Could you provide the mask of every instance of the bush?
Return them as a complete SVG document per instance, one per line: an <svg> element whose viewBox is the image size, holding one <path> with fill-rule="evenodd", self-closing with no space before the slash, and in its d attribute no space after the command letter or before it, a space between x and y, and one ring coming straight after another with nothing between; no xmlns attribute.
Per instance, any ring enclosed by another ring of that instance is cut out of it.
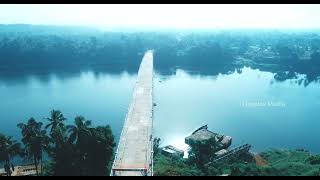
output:
<svg viewBox="0 0 320 180"><path fill-rule="evenodd" d="M261 170L254 164L242 164L238 163L240 164L235 164L231 166L231 174L229 175L234 176L257 176L261 175Z"/></svg>
<svg viewBox="0 0 320 180"><path fill-rule="evenodd" d="M154 175L157 176L200 176L204 174L198 169L195 166L189 165L182 159L171 157L167 157L159 153L154 160Z"/></svg>
<svg viewBox="0 0 320 180"><path fill-rule="evenodd" d="M312 165L320 165L320 156L312 156L310 157L305 161L311 164Z"/></svg>

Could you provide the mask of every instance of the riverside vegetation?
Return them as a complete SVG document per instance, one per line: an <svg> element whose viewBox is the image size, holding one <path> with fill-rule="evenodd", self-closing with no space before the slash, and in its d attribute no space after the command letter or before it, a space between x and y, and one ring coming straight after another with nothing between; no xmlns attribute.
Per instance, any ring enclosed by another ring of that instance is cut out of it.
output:
<svg viewBox="0 0 320 180"><path fill-rule="evenodd" d="M213 142L208 141L201 144L199 143L191 147L189 151L189 158L186 159L175 156L164 156L159 149L160 140L158 139L155 143L155 150L154 165L154 171L156 176L218 176L222 175L239 176L320 176L320 155L316 155L302 149L292 150L285 150L271 149L265 152L260 153L259 156L263 158L266 162L262 165L256 162L253 156L249 154L243 154L228 160L214 164L210 164L210 159L214 157L214 153L209 152L215 152L213 148L215 147Z"/></svg>
<svg viewBox="0 0 320 180"><path fill-rule="evenodd" d="M109 174L114 156L114 152L116 145L112 131L110 126L104 126L92 127L91 121L87 120L81 116L77 116L72 125L66 125L66 119L62 113L57 110L52 110L50 117L46 118L48 123L44 126L43 122L39 122L33 118L29 119L26 124L21 123L16 126L21 129L22 138L20 143L14 140L10 137L0 133L0 163L10 166L13 158L19 156L32 161L37 168L36 175L50 176L63 175L61 176L78 175L84 176L89 175L101 176ZM190 147L188 159L174 156L166 156L162 154L160 146L161 142L160 138L154 138L154 174L157 176L217 176L221 175L242 176L285 176L289 175L296 176L302 175L313 176L320 176L320 155L316 155L302 149L292 150L278 150L274 149L258 154L266 161L261 164L257 163L253 155L249 154L243 154L223 162L215 164L209 163L216 155L210 152L215 152L216 142L211 140L199 143L195 143ZM45 155L49 156L44 161Z"/></svg>
<svg viewBox="0 0 320 180"><path fill-rule="evenodd" d="M12 158L19 156L32 161L37 168L37 175L107 175L110 170L110 163L113 157L115 144L114 137L110 126L104 126L92 127L91 121L87 120L81 116L76 117L73 125L66 125L66 119L62 113L57 110L53 110L50 117L46 118L48 123L44 126L43 122L37 122L34 118L30 118L26 124L22 123L18 124L22 135L21 143L19 143L8 136L0 134L0 162L10 166ZM42 162L46 153L49 157L45 163Z"/></svg>

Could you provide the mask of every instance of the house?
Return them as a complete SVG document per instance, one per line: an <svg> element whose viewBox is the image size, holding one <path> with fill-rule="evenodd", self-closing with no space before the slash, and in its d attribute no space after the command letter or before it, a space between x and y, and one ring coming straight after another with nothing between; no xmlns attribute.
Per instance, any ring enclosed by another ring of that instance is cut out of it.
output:
<svg viewBox="0 0 320 180"><path fill-rule="evenodd" d="M212 138L215 138L215 141L219 143L219 150L224 149L226 149L230 147L232 143L232 138L229 136L220 135L220 134L212 132L213 131L208 130L208 126L206 125L204 126L203 126L194 131L191 135L185 138L185 143L189 145L193 142L198 141L203 141L208 140Z"/></svg>

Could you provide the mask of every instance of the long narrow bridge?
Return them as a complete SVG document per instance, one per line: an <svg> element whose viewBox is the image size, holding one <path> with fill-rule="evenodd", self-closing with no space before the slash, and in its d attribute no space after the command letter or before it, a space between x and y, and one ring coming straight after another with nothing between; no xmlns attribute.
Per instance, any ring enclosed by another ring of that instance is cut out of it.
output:
<svg viewBox="0 0 320 180"><path fill-rule="evenodd" d="M123 128L121 134L118 147L116 153L111 172L111 176L153 176L153 139L152 135L153 123L153 51L147 51L143 58L140 66L131 104L130 104Z"/></svg>

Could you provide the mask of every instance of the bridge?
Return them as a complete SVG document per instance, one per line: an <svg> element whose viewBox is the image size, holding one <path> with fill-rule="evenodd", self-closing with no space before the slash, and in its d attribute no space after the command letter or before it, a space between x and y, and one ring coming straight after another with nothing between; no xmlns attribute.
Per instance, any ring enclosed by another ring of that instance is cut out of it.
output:
<svg viewBox="0 0 320 180"><path fill-rule="evenodd" d="M133 98L128 110L120 137L119 143L116 152L115 159L112 166L111 176L153 176L153 138L152 134L153 126L153 51L147 51L144 56L141 62L133 94Z"/></svg>

